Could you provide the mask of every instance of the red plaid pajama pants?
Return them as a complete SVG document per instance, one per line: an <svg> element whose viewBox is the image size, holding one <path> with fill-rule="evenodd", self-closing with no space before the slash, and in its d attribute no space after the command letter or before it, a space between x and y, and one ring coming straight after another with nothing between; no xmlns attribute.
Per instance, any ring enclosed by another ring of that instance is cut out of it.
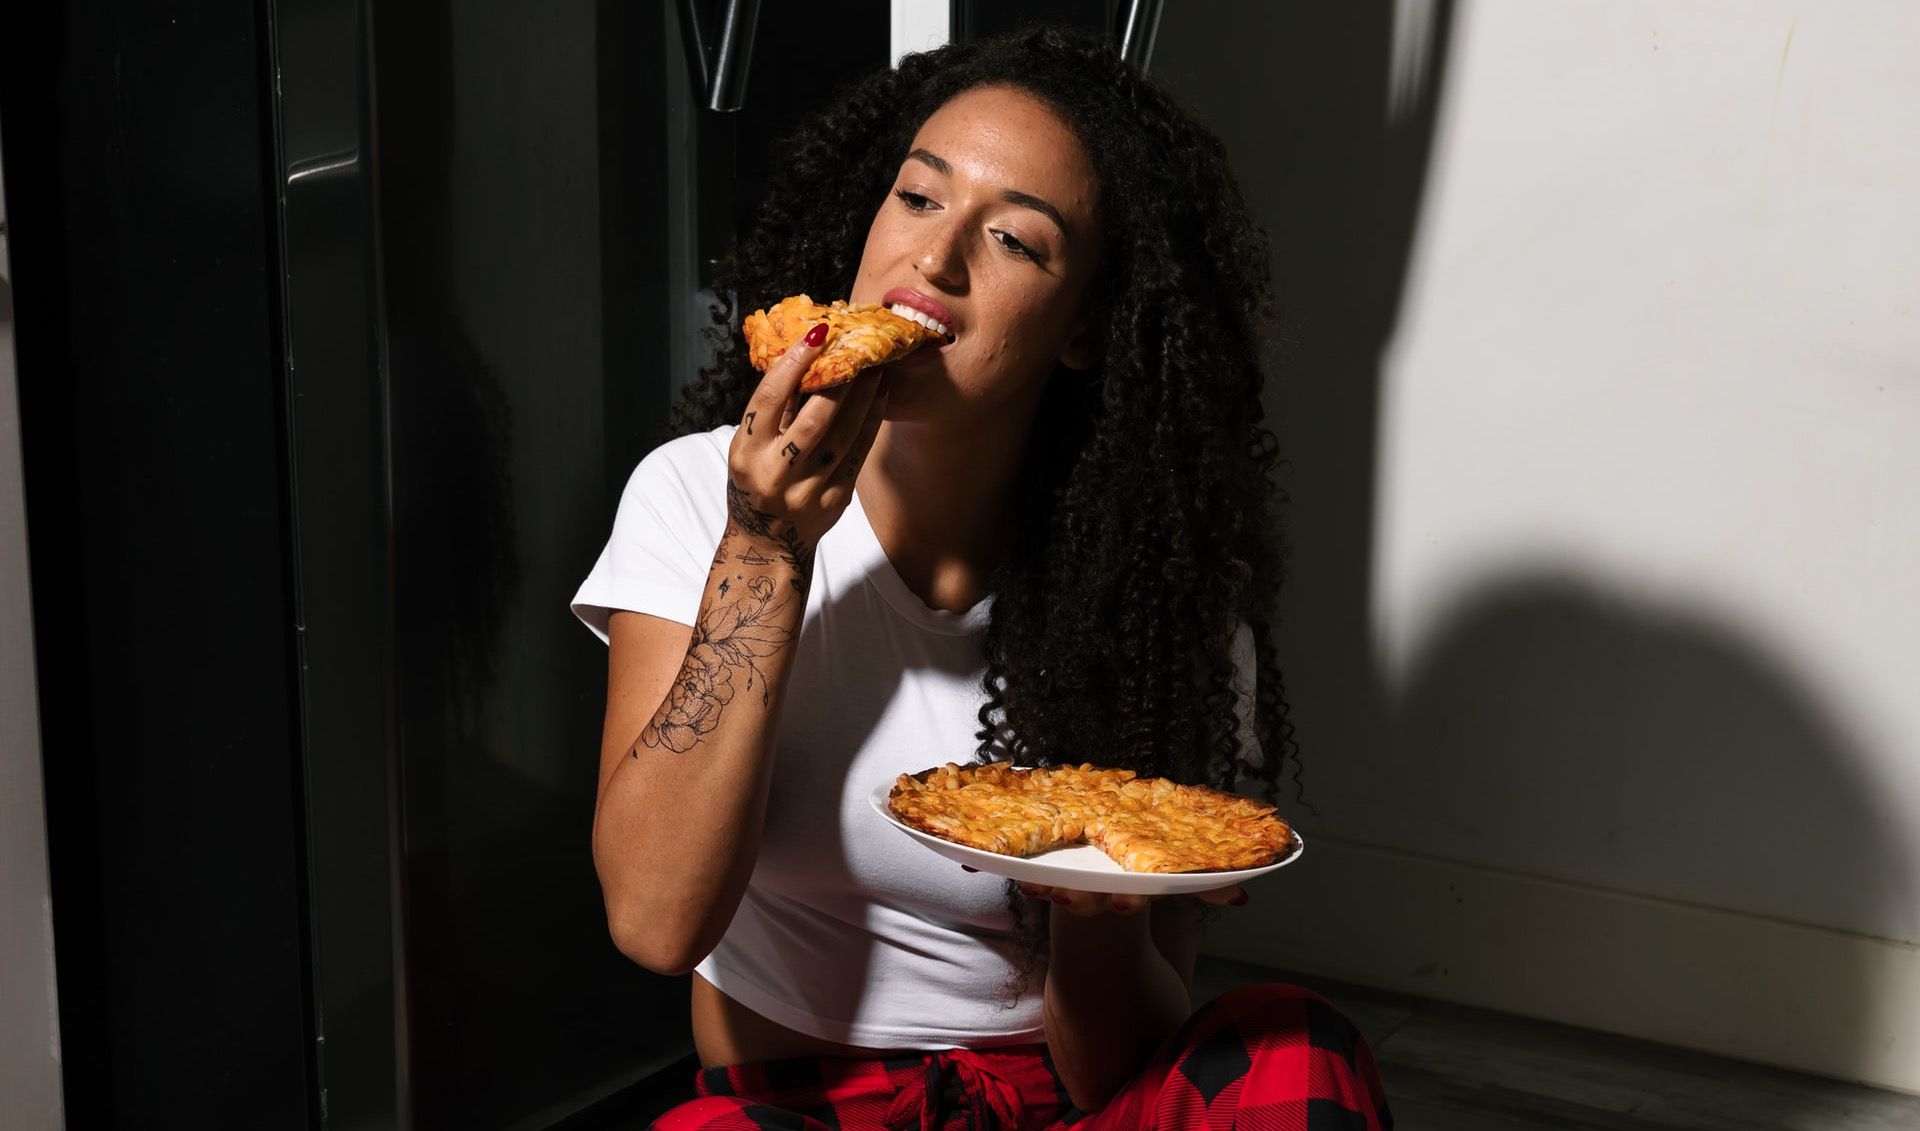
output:
<svg viewBox="0 0 1920 1131"><path fill-rule="evenodd" d="M699 1097L670 1111L653 1125L660 1131L1045 1131L1072 1126L1077 1131L1390 1131L1393 1125L1370 1050L1356 1028L1323 998L1290 985L1257 985L1231 991L1198 1011L1160 1050L1142 1073L1096 1114L1074 1111L1042 1046L940 1052L879 1060L794 1059L705 1070L698 1080Z"/></svg>

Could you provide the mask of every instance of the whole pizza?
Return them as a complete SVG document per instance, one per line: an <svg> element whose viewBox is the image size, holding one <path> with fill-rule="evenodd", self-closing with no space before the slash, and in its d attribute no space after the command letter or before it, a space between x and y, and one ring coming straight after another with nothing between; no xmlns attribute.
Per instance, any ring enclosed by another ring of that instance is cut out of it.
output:
<svg viewBox="0 0 1920 1131"><path fill-rule="evenodd" d="M889 797L889 810L905 824L954 843L1004 855L1027 857L1080 842L1095 846L1129 872L1152 873L1223 871L1262 867L1291 852L1295 835L1271 807L1245 797L1161 778L1143 778L1128 770L1096 768L1090 764L1018 770L1002 762L962 767L952 763L899 778Z"/></svg>

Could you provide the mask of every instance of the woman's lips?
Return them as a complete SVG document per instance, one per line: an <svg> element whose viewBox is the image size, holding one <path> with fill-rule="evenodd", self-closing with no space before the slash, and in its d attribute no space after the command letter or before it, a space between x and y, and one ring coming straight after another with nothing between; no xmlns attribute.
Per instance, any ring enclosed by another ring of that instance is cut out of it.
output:
<svg viewBox="0 0 1920 1131"><path fill-rule="evenodd" d="M951 310L938 301L909 288L899 287L889 291L881 298L881 304L890 308L904 307L907 311L895 310L894 312L921 322L925 326L929 321L936 324L928 327L948 339L949 343L957 336L957 322ZM924 317L915 318L916 313Z"/></svg>

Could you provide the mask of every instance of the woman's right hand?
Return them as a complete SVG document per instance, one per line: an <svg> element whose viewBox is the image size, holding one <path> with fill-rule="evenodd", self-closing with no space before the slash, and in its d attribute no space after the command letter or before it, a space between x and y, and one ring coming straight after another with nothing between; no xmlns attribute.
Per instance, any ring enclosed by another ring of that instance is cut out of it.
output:
<svg viewBox="0 0 1920 1131"><path fill-rule="evenodd" d="M852 497L855 482L883 418L886 400L884 371L866 370L849 383L811 395L802 404L798 390L806 369L821 353L828 328L819 323L770 366L750 400L729 449L729 522L806 574L817 542L844 512Z"/></svg>

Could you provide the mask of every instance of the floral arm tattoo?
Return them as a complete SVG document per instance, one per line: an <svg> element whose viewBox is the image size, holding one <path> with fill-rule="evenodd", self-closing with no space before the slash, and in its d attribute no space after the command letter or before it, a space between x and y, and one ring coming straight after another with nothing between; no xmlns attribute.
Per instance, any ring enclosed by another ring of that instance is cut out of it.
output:
<svg viewBox="0 0 1920 1131"><path fill-rule="evenodd" d="M757 682L764 705L770 693L759 662L790 645L796 632L779 622L778 617L792 597L781 597L773 579L755 575L736 588L724 579L719 590L723 599L713 603L696 625L685 661L665 701L639 737L645 746L685 753L717 726L722 712L739 690L754 690Z"/></svg>
<svg viewBox="0 0 1920 1131"><path fill-rule="evenodd" d="M799 574L790 581L796 593L783 595L774 578L762 575L723 577L695 625L687 656L666 698L629 753L638 758L640 745L685 753L718 725L721 713L739 691L759 689L763 706L771 696L761 662L791 645L798 633L781 619L791 601L804 600L812 563L812 553L791 530L779 535L772 533L773 516L752 506L745 492L728 482L729 525L713 564L717 569L727 561L726 544L737 531L772 540L780 547L780 558L769 557L753 544L731 556L741 564L762 569L783 560Z"/></svg>

